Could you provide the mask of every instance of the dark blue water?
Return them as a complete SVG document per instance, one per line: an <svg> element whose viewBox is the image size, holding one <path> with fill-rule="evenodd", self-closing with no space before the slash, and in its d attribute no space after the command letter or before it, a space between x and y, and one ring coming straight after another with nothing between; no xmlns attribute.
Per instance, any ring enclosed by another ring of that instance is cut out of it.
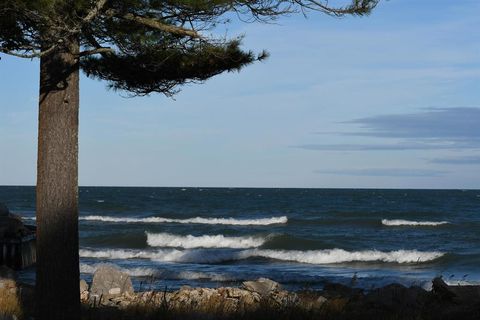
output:
<svg viewBox="0 0 480 320"><path fill-rule="evenodd" d="M89 279L97 266L102 263L115 264L133 276L137 288L177 288L184 285L213 287L238 284L241 280L269 277L293 289L322 287L327 280L368 288L395 282L428 286L429 281L435 276L442 275L452 283L480 283L480 190L288 189L198 188L153 188L81 187L80 192L80 252L82 277ZM11 210L25 218L27 222L34 223L35 205L33 187L0 187L0 202L6 202ZM33 271L28 269L23 276L27 279L32 277Z"/></svg>

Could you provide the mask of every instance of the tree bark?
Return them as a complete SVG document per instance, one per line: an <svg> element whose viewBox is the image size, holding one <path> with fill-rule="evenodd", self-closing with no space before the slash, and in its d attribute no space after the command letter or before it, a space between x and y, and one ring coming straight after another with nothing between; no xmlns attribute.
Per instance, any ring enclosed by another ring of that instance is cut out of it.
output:
<svg viewBox="0 0 480 320"><path fill-rule="evenodd" d="M79 101L79 66L78 59L79 45L76 37L65 41L61 47L42 57L40 61L40 91L37 170L36 207L37 225L37 257L36 276L37 312L38 318L43 320L80 319L78 228L78 123Z"/></svg>

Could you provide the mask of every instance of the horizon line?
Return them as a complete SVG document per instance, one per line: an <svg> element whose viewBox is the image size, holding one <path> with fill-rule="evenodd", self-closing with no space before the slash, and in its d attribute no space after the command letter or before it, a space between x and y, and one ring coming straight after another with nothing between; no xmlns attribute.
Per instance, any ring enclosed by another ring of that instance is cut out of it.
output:
<svg viewBox="0 0 480 320"><path fill-rule="evenodd" d="M212 186L152 186L130 185L119 186L117 185L79 185L78 188L167 188L188 189L186 188L195 189L312 189L349 190L422 190L429 191L427 190L446 191L480 191L480 188L409 188L381 187L263 187L241 186L230 187L222 186L210 187ZM36 187L36 185L0 185L0 189L2 187Z"/></svg>

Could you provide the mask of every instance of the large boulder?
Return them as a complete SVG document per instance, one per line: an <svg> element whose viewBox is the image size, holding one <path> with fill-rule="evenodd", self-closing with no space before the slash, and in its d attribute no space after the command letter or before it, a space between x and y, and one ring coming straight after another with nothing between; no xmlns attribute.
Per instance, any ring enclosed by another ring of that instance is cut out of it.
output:
<svg viewBox="0 0 480 320"><path fill-rule="evenodd" d="M426 302L428 298L428 292L422 288L417 286L413 286L408 288L399 284L391 284L384 287L373 290L366 295L364 301L370 305L392 310L399 312L406 310L413 311L422 307Z"/></svg>
<svg viewBox="0 0 480 320"><path fill-rule="evenodd" d="M133 286L129 275L119 270L113 266L109 265L102 265L95 271L90 291L91 295L95 295L99 297L108 298L125 294L132 295L134 294Z"/></svg>
<svg viewBox="0 0 480 320"><path fill-rule="evenodd" d="M272 293L277 292L281 290L281 285L278 283L274 281L267 278L259 278L258 280L254 281L247 281L243 282L243 288L246 290L253 292L257 292L260 296L265 297L269 297Z"/></svg>
<svg viewBox="0 0 480 320"><path fill-rule="evenodd" d="M432 290L434 294L442 300L447 301L452 301L458 303L480 303L480 286L476 285L449 285L443 281L442 277L436 277L432 282Z"/></svg>
<svg viewBox="0 0 480 320"><path fill-rule="evenodd" d="M88 283L83 279L81 279L80 282L80 293L85 292L83 291L88 291L89 285L88 287Z"/></svg>
<svg viewBox="0 0 480 320"><path fill-rule="evenodd" d="M5 266L0 266L0 319L17 319L22 316L22 311L20 297L19 295L20 291L18 285L16 281L16 273L11 269Z"/></svg>
<svg viewBox="0 0 480 320"><path fill-rule="evenodd" d="M455 292L443 281L442 277L437 277L433 279L432 284L432 290L434 294L435 294L443 300L453 300L456 296Z"/></svg>
<svg viewBox="0 0 480 320"><path fill-rule="evenodd" d="M89 290L88 292L89 287L87 283L84 279L81 279L80 282L80 296L81 302L87 302L89 301L89 297L90 295Z"/></svg>
<svg viewBox="0 0 480 320"><path fill-rule="evenodd" d="M363 290L359 288L355 288L351 287L338 283L327 282L324 286L323 291L324 296L328 298L337 298L341 297L345 298L349 298L349 299L358 297L362 295L363 294Z"/></svg>

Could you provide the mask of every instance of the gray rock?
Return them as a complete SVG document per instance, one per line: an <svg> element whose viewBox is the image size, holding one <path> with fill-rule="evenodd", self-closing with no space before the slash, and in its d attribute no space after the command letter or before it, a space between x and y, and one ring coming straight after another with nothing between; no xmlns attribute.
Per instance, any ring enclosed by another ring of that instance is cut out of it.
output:
<svg viewBox="0 0 480 320"><path fill-rule="evenodd" d="M432 280L432 289L433 293L443 300L447 301L451 300L457 303L465 303L480 302L480 286L476 285L449 285L444 282L440 276Z"/></svg>
<svg viewBox="0 0 480 320"><path fill-rule="evenodd" d="M247 290L252 292L256 292L260 294L260 296L265 297L269 296L271 293L280 291L282 286L278 283L272 280L265 278L259 278L258 280L254 281L247 281L243 282L243 288Z"/></svg>
<svg viewBox="0 0 480 320"><path fill-rule="evenodd" d="M103 265L96 270L94 274L90 292L93 295L104 296L102 297L108 298L108 297L121 295L126 293L132 295L134 291L131 280L129 275L125 273L120 271L113 266L109 265Z"/></svg>
<svg viewBox="0 0 480 320"><path fill-rule="evenodd" d="M322 306L328 301L328 299L322 296L319 296L317 300L316 298L315 304L317 308L318 306L318 308Z"/></svg>
<svg viewBox="0 0 480 320"><path fill-rule="evenodd" d="M85 292L83 291L88 291L89 287L87 283L84 279L81 279L80 282L80 293Z"/></svg>
<svg viewBox="0 0 480 320"><path fill-rule="evenodd" d="M349 287L342 284L337 283L333 283L327 282L324 286L323 292L326 298L334 298L343 297L350 298L362 295L363 291L362 289Z"/></svg>
<svg viewBox="0 0 480 320"><path fill-rule="evenodd" d="M456 294L450 288L443 280L441 277L437 277L433 279L432 284L432 291L443 300L451 300L456 297Z"/></svg>
<svg viewBox="0 0 480 320"><path fill-rule="evenodd" d="M0 203L0 217L7 217L9 214L9 210L7 206L3 203Z"/></svg>
<svg viewBox="0 0 480 320"><path fill-rule="evenodd" d="M378 306L382 308L386 308L400 312L404 309L412 311L420 308L424 305L428 295L427 291L417 286L413 286L408 288L399 284L391 284L384 287L373 290L365 296L364 301L372 305Z"/></svg>

